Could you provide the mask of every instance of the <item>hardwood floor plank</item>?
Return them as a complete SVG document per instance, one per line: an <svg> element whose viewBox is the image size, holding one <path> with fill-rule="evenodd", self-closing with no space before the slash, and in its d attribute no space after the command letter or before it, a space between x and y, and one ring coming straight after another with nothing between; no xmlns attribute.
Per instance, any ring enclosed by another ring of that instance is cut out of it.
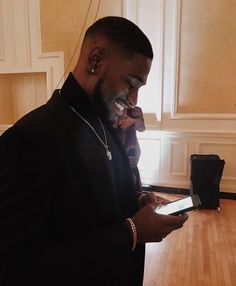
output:
<svg viewBox="0 0 236 286"><path fill-rule="evenodd" d="M151 243L147 244L146 251L144 281L144 286L199 286L236 286L236 200L220 199L221 210L219 213L215 210L203 209L189 212L189 218L183 228L172 233L160 243ZM161 194L157 194L171 200L181 197L182 195Z"/></svg>

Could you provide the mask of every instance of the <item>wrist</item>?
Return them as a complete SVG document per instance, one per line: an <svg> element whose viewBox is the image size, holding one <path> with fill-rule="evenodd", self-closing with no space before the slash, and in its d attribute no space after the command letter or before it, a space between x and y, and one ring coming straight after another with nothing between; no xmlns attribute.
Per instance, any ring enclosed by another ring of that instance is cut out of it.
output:
<svg viewBox="0 0 236 286"><path fill-rule="evenodd" d="M125 223L126 221L126 223L129 228L132 235L132 244L131 251L134 251L136 247L137 241L137 232L136 227L132 219L130 218L126 218Z"/></svg>

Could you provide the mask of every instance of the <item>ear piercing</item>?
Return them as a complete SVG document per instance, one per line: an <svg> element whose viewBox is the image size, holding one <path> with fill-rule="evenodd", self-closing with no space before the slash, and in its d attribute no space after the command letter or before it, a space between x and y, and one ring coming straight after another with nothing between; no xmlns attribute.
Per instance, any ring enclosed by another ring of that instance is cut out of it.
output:
<svg viewBox="0 0 236 286"><path fill-rule="evenodd" d="M98 61L96 61L93 63L93 67L91 67L91 73L94 74L96 70L96 67L100 66L99 65Z"/></svg>

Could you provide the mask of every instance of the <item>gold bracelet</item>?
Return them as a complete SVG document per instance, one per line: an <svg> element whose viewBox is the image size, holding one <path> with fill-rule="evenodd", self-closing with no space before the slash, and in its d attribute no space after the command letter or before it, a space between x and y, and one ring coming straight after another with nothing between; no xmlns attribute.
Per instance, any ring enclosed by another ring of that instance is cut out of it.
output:
<svg viewBox="0 0 236 286"><path fill-rule="evenodd" d="M128 218L126 219L129 223L132 231L133 243L131 251L135 250L135 249L137 242L137 232L136 227L134 223L131 218Z"/></svg>

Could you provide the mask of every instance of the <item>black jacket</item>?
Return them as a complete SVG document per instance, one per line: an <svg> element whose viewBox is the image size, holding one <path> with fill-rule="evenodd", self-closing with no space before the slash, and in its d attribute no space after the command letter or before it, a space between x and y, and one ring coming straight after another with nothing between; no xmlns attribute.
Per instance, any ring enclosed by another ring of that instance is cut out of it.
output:
<svg viewBox="0 0 236 286"><path fill-rule="evenodd" d="M66 99L56 90L51 99L44 105L26 115L0 137L0 285L56 285L60 282L64 285L118 285L122 286L142 285L144 261L144 245L138 245L135 251L130 251L132 243L132 237L127 227L124 223L124 219L133 215L138 209L138 202L126 153L122 145L108 122L104 121L109 147L112 152L113 160L109 161L106 156L105 150L91 129L72 110ZM77 97L77 105L83 115L99 133L102 139L101 127L98 120L97 115L87 97L70 74L62 89L63 94Z"/></svg>

